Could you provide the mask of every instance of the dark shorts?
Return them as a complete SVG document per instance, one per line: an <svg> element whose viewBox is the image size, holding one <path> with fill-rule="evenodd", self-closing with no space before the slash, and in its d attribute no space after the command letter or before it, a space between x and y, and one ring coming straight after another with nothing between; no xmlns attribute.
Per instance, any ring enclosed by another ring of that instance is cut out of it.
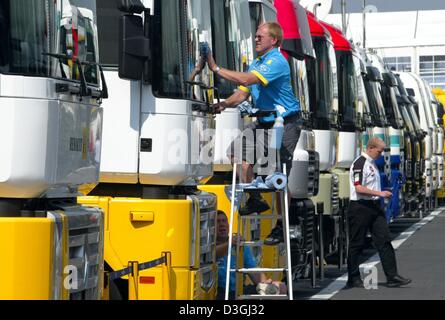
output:
<svg viewBox="0 0 445 320"><path fill-rule="evenodd" d="M253 165L257 165L258 174L265 175L275 172L277 168L276 164L277 154L276 150L270 147L273 123L263 124L256 121L245 127L244 131L232 142L227 152L227 156L237 163L243 161ZM288 176L292 165L293 153L296 147L300 135L301 129L298 114L284 119L284 127L282 143L280 150L280 159L281 163L286 163L286 170Z"/></svg>

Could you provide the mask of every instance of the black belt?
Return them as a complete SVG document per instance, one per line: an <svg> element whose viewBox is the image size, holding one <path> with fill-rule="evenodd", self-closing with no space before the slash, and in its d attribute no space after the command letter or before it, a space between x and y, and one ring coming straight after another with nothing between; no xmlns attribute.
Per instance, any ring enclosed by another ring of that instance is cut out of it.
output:
<svg viewBox="0 0 445 320"><path fill-rule="evenodd" d="M293 114L284 118L284 123L286 123L300 119L300 112L299 112L295 114Z"/></svg>
<svg viewBox="0 0 445 320"><path fill-rule="evenodd" d="M290 122L295 121L300 119L300 112L296 113L286 117L284 117L284 124L286 124ZM267 122L263 122L260 120L258 120L258 123L263 126L267 127L268 126L272 127L274 125L274 121Z"/></svg>
<svg viewBox="0 0 445 320"><path fill-rule="evenodd" d="M367 206L375 206L380 207L381 204L380 200L370 200L361 199L353 201L354 202Z"/></svg>

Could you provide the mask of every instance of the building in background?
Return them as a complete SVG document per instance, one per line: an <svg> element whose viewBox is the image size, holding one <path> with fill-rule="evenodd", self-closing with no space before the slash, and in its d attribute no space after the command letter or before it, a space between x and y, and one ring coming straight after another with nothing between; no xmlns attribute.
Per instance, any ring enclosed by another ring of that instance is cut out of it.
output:
<svg viewBox="0 0 445 320"><path fill-rule="evenodd" d="M408 0L366 0L366 47L375 49L378 53L390 67L394 67L398 71L414 71L429 82L432 87L439 87L445 90L445 1L425 0L420 1ZM346 7L347 37L355 42L363 43L363 1L355 0L346 0ZM328 22L341 27L341 0L332 0L331 13L323 19Z"/></svg>

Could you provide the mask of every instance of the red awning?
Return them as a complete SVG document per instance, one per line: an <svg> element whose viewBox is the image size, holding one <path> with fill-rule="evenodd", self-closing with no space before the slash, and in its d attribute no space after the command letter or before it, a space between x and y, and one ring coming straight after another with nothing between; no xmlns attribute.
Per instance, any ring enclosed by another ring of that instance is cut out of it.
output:
<svg viewBox="0 0 445 320"><path fill-rule="evenodd" d="M321 22L321 23L329 32L333 41L335 50L338 51L352 51L351 43L346 39L341 30L325 22Z"/></svg>
<svg viewBox="0 0 445 320"><path fill-rule="evenodd" d="M312 12L306 10L309 24L310 30L312 36L324 37L328 35L328 32L319 21Z"/></svg>
<svg viewBox="0 0 445 320"><path fill-rule="evenodd" d="M315 58L309 26L305 10L298 2L298 0L275 0L274 5L277 10L277 18L279 23L283 29L283 38L282 48L292 56L298 59L303 59L307 57Z"/></svg>

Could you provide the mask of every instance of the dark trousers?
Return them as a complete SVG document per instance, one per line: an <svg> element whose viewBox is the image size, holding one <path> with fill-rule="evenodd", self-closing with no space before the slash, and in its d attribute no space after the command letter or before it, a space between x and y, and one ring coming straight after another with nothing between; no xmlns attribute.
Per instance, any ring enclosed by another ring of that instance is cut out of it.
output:
<svg viewBox="0 0 445 320"><path fill-rule="evenodd" d="M384 213L377 202L369 201L358 202L351 201L349 207L348 213L350 236L350 242L348 258L348 280L351 281L360 277L359 264L360 266L360 255L364 247L367 231L370 230L374 244L377 248L384 272L387 278L391 278L397 274L397 269L395 253L391 243L391 239L389 230Z"/></svg>

